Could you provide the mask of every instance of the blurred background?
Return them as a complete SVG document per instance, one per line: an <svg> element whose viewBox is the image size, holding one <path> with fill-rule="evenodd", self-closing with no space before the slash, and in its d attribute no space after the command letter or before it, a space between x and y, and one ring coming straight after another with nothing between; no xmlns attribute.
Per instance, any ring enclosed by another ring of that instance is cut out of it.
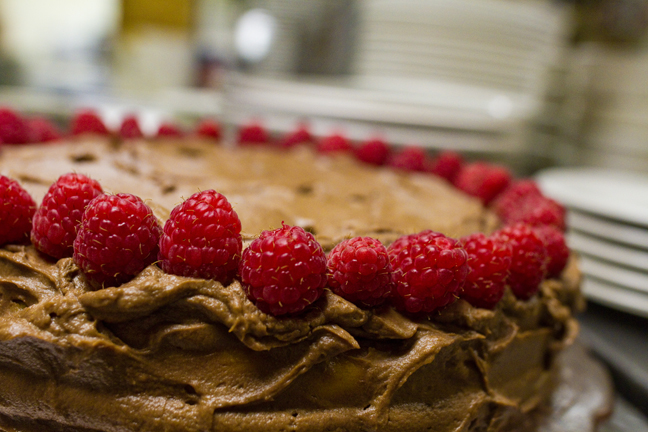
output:
<svg viewBox="0 0 648 432"><path fill-rule="evenodd" d="M395 146L418 145L433 151L452 149L470 157L505 163L519 176L536 176L544 190L569 208L568 242L582 257L585 293L591 305L581 318L584 339L610 367L621 395L615 416L604 426L606 431L648 431L648 389L648 89L648 0L54 0L0 0L0 106L8 106L30 115L44 115L65 125L79 108L95 108L110 128L117 129L126 115L136 113L143 132L152 136L167 119L189 125L204 117L216 118L231 136L239 125L259 120L277 136L293 130L306 119L316 137L341 132L358 142L378 135Z"/></svg>
<svg viewBox="0 0 648 432"><path fill-rule="evenodd" d="M125 111L137 110L145 131L151 133L165 117L189 121L200 116L215 116L231 126L258 117L274 132L290 131L300 119L308 117L316 134L326 134L335 128L358 140L378 133L394 144L416 144L431 148L450 148L506 162L523 174L554 165L595 165L642 171L648 170L648 104L646 96L648 4L646 0L133 0L0 0L0 102L31 112L63 116L84 105L99 108L110 126L118 124Z"/></svg>

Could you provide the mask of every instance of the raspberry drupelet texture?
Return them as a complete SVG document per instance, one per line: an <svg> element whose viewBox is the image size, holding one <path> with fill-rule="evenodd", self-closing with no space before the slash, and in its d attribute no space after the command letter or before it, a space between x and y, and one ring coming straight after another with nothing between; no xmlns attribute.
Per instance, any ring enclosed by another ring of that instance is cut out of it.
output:
<svg viewBox="0 0 648 432"><path fill-rule="evenodd" d="M522 222L533 226L550 225L554 226L562 231L566 230L566 210L561 204L551 199L541 195L528 195L518 201L517 205L507 216L503 218L504 223L511 224Z"/></svg>
<svg viewBox="0 0 648 432"><path fill-rule="evenodd" d="M300 227L284 225L280 228L270 231L264 231L243 252L239 269L242 284L249 298L262 311L276 316L300 312L319 298L327 281L326 270L326 257L321 246L312 235Z"/></svg>
<svg viewBox="0 0 648 432"><path fill-rule="evenodd" d="M311 133L307 124L303 123L298 126L297 129L285 135L280 141L279 146L283 148L291 148L298 145L308 143L313 143L314 139Z"/></svg>
<svg viewBox="0 0 648 432"><path fill-rule="evenodd" d="M548 259L547 270L547 276L551 278L559 278L568 261L570 252L565 239L563 232L554 226L550 225L542 225L533 228L537 235L538 234L543 241L547 250Z"/></svg>
<svg viewBox="0 0 648 432"><path fill-rule="evenodd" d="M328 285L333 292L352 302L365 307L373 307L383 303L392 291L391 268L387 251L383 244L379 241L370 237L356 237L344 241L335 246L328 256L327 264L328 272Z"/></svg>
<svg viewBox="0 0 648 432"><path fill-rule="evenodd" d="M8 108L0 108L0 142L7 144L23 144L29 142L31 138L30 129L27 121L19 114L13 110Z"/></svg>
<svg viewBox="0 0 648 432"><path fill-rule="evenodd" d="M157 259L159 238L161 233L161 228L151 209L137 196L125 193L120 193L115 195L101 195L93 199L86 208L74 242L74 260L94 287L100 288L119 285L129 280Z"/></svg>
<svg viewBox="0 0 648 432"><path fill-rule="evenodd" d="M127 115L123 120L120 127L119 134L121 138L126 139L135 139L142 138L143 134L140 127L136 116L132 115Z"/></svg>
<svg viewBox="0 0 648 432"><path fill-rule="evenodd" d="M31 234L31 240L37 250L58 259L73 256L73 243L76 236L78 227L85 209L90 201L104 192L98 182L81 174L70 173L62 176L50 187L34 216Z"/></svg>
<svg viewBox="0 0 648 432"><path fill-rule="evenodd" d="M393 297L394 306L398 309L413 313L429 313L450 303L455 301L464 285L468 274L467 253L459 242L442 234L429 230L420 233L402 237L396 240L388 249L392 271L392 280L394 284Z"/></svg>
<svg viewBox="0 0 648 432"><path fill-rule="evenodd" d="M240 145L260 145L269 144L271 140L270 136L267 130L259 123L252 123L248 125L241 126L238 131L237 143Z"/></svg>
<svg viewBox="0 0 648 432"><path fill-rule="evenodd" d="M36 204L28 192L24 189L14 180L0 174L0 245L11 243L26 243L29 239L29 235L32 225L32 219L36 209Z"/></svg>
<svg viewBox="0 0 648 432"><path fill-rule="evenodd" d="M194 194L185 201L174 208L165 224L160 240L159 265L167 273L196 278L212 279L226 284L236 275L242 251L241 226L240 219L225 196L213 190L207 190Z"/></svg>
<svg viewBox="0 0 648 432"><path fill-rule="evenodd" d="M508 280L508 284L515 295L519 299L526 300L530 298L539 290L539 286L546 276L548 259L546 248L543 241L534 231L531 226L523 223L519 223L514 225L508 226L496 232L494 235L498 240L508 244L511 247L512 255L510 274Z"/></svg>
<svg viewBox="0 0 648 432"><path fill-rule="evenodd" d="M357 159L363 162L374 165L384 165L387 161L390 155L390 149L387 143L383 140L379 138L375 138L364 142L357 148L355 152Z"/></svg>
<svg viewBox="0 0 648 432"><path fill-rule="evenodd" d="M391 156L387 162L387 165L400 170L407 171L414 171L421 172L425 170L428 163L428 157L426 152L421 147L415 146L409 146L397 153L391 155Z"/></svg>
<svg viewBox="0 0 648 432"><path fill-rule="evenodd" d="M216 141L222 139L222 133L220 123L214 120L209 118L205 118L200 121L195 130L195 134L199 137L209 139Z"/></svg>
<svg viewBox="0 0 648 432"><path fill-rule="evenodd" d="M30 142L37 143L42 143L55 141L61 138L61 133L57 126L47 119L43 117L35 117L28 120L28 123L30 131Z"/></svg>
<svg viewBox="0 0 648 432"><path fill-rule="evenodd" d="M110 133L106 126L97 113L91 110L82 110L73 117L71 124L71 134L75 135L86 134L84 133L103 135L110 135Z"/></svg>
<svg viewBox="0 0 648 432"><path fill-rule="evenodd" d="M467 193L480 199L484 205L487 205L496 197L509 186L512 178L511 173L504 167L484 162L474 162L464 166L457 175L454 183L457 188Z"/></svg>
<svg viewBox="0 0 648 432"><path fill-rule="evenodd" d="M163 122L159 127L156 136L159 138L180 138L184 136L183 130L177 125L173 123L169 122Z"/></svg>
<svg viewBox="0 0 648 432"><path fill-rule="evenodd" d="M351 143L345 136L340 133L336 133L325 137L318 143L317 148L317 152L324 154L340 153L351 152L353 151L353 147Z"/></svg>
<svg viewBox="0 0 648 432"><path fill-rule="evenodd" d="M512 253L510 245L493 236L487 236L482 233L476 233L460 239L468 255L467 260L469 271L464 289L460 296L474 306L480 308L493 309L503 296L512 261Z"/></svg>
<svg viewBox="0 0 648 432"><path fill-rule="evenodd" d="M429 162L428 169L429 172L447 180L448 182L453 183L457 175L461 170L464 163L463 157L456 152L447 150L440 153Z"/></svg>
<svg viewBox="0 0 648 432"><path fill-rule="evenodd" d="M515 211L523 200L530 196L541 196L542 193L536 182L530 179L522 179L514 181L500 194L494 199L490 205L492 209L502 221L507 221L509 218Z"/></svg>

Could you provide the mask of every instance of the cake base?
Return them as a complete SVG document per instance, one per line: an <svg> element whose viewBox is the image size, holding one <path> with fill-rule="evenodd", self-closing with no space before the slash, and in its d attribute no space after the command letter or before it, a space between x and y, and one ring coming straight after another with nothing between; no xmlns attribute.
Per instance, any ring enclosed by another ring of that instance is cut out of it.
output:
<svg viewBox="0 0 648 432"><path fill-rule="evenodd" d="M526 432L530 431L543 432L595 432L600 424L611 415L614 399L614 391L611 379L605 367L597 360L593 358L582 344L577 343L560 354L556 365L558 369L558 379L555 390L550 400L532 413L524 416L502 419L507 425L502 430L506 432ZM56 426L38 421L27 426L22 418L19 427L10 419L0 418L0 432L11 432L57 431Z"/></svg>

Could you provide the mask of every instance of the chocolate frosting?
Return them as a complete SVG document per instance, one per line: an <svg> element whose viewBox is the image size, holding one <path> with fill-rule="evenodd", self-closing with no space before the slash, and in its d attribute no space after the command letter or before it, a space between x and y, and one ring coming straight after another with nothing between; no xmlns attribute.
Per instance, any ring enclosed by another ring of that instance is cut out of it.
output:
<svg viewBox="0 0 648 432"><path fill-rule="evenodd" d="M552 389L552 359L578 332L573 312L582 306L577 265L572 261L560 280L545 280L539 294L527 302L517 301L509 291L494 311L475 308L460 300L430 317L403 316L388 306L372 310L361 309L329 291L303 315L278 318L261 313L247 298L238 280L225 287L218 282L167 275L153 264L129 282L118 287L93 290L71 258L52 261L29 246L7 246L0 250L0 409L3 422L20 430L128 431L132 430L199 431L460 431L497 430L505 427L510 413L528 412L543 402ZM148 191L162 221L172 194L188 194L192 188L216 187L233 201L249 234L303 217L324 245L349 235L376 233L388 241L389 237L430 227L457 235L494 228L494 219L479 204L432 179L355 166L349 159L319 159L307 150L286 155L268 151L236 151L199 144L162 148L145 142L116 148L107 142L90 146L63 146L51 155L65 154L46 164L28 148L14 153L14 170L36 196L70 166L93 164L91 174L116 193L134 178L130 192ZM264 181L251 180L236 167L246 166ZM362 193L367 197L356 210L351 197ZM201 152L198 161L187 148ZM75 160L70 154L89 153ZM183 164L191 158L193 170Z"/></svg>

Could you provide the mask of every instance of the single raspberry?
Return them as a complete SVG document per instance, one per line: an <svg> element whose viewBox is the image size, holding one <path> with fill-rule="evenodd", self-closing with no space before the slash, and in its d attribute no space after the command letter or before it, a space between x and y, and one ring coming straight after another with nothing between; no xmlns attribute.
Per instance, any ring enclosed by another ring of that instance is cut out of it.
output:
<svg viewBox="0 0 648 432"><path fill-rule="evenodd" d="M508 284L517 298L524 300L528 299L534 295L538 290L541 283L545 279L547 264L547 252L542 240L533 230L531 226L521 223L503 228L493 235L501 241L507 243L511 247L512 253L512 259L510 273L508 280Z"/></svg>
<svg viewBox="0 0 648 432"><path fill-rule="evenodd" d="M71 124L71 131L72 135L90 134L105 135L110 135L109 131L97 113L91 110L81 110L73 118Z"/></svg>
<svg viewBox="0 0 648 432"><path fill-rule="evenodd" d="M387 165L400 170L409 171L424 171L428 160L427 154L423 148L416 146L409 146L397 153L392 155L387 162Z"/></svg>
<svg viewBox="0 0 648 432"><path fill-rule="evenodd" d="M509 217L519 206L520 202L530 195L541 196L542 193L536 182L530 179L524 179L515 181L493 200L490 205L493 210L503 221L507 221Z"/></svg>
<svg viewBox="0 0 648 432"><path fill-rule="evenodd" d="M387 250L381 242L370 237L356 237L344 241L335 246L328 256L327 264L328 272L328 283L331 290L340 296L354 303L368 307L373 307L382 303L390 295L392 286L391 277L391 269Z"/></svg>
<svg viewBox="0 0 648 432"><path fill-rule="evenodd" d="M384 165L390 156L390 149L387 143L383 140L379 138L374 138L363 143L356 149L355 154L358 160L373 165Z"/></svg>
<svg viewBox="0 0 648 432"><path fill-rule="evenodd" d="M243 252L239 268L241 281L248 296L263 312L275 315L293 314L301 311L314 302L321 296L327 280L326 273L326 258L323 250L312 234L297 226L284 225L280 228L270 231L264 231Z"/></svg>
<svg viewBox="0 0 648 432"><path fill-rule="evenodd" d="M547 276L551 278L559 278L567 263L570 253L563 232L554 226L550 225L541 225L543 226L534 227L534 230L543 241L547 250L548 257Z"/></svg>
<svg viewBox="0 0 648 432"><path fill-rule="evenodd" d="M29 142L31 137L30 134L30 129L27 121L15 111L8 108L0 108L0 141L5 144L23 144Z"/></svg>
<svg viewBox="0 0 648 432"><path fill-rule="evenodd" d="M136 116L132 115L127 115L123 120L120 127L119 134L122 139L136 139L143 138L143 134L140 127Z"/></svg>
<svg viewBox="0 0 648 432"><path fill-rule="evenodd" d="M423 312L429 313L455 301L464 285L468 273L467 254L459 242L442 234L429 230L420 233L402 237L396 240L388 249L392 271L392 279L394 284L393 297L394 306L398 309L413 313Z"/></svg>
<svg viewBox="0 0 648 432"><path fill-rule="evenodd" d="M566 209L559 203L551 199L541 195L528 195L519 201L517 207L502 219L507 224L511 224L519 222L523 222L533 226L548 225L552 225L563 231L566 229Z"/></svg>
<svg viewBox="0 0 648 432"><path fill-rule="evenodd" d="M159 127L156 135L158 139L159 138L179 138L184 136L184 133L181 128L177 125L173 123L169 122L163 122Z"/></svg>
<svg viewBox="0 0 648 432"><path fill-rule="evenodd" d="M31 234L31 241L38 250L57 259L73 256L73 244L84 210L90 201L104 192L98 182L80 174L69 173L62 176L50 187L34 216Z"/></svg>
<svg viewBox="0 0 648 432"><path fill-rule="evenodd" d="M199 122L196 128L195 133L198 137L204 138L216 141L220 140L222 137L222 133L220 124L213 119L205 118Z"/></svg>
<svg viewBox="0 0 648 432"><path fill-rule="evenodd" d="M225 196L213 190L206 190L192 195L185 201L174 208L164 226L163 233L160 239L159 265L167 273L196 278L213 279L224 284L230 282L237 272L242 250L241 223L237 214L232 208Z"/></svg>
<svg viewBox="0 0 648 432"><path fill-rule="evenodd" d="M457 175L454 183L456 187L470 195L474 196L480 199L484 205L488 205L495 197L509 186L512 177L510 172L506 168L496 165L484 162L475 162L465 166Z"/></svg>
<svg viewBox="0 0 648 432"><path fill-rule="evenodd" d="M260 145L269 144L271 140L267 130L259 123L251 123L251 124L243 126L239 129L237 141L239 145Z"/></svg>
<svg viewBox="0 0 648 432"><path fill-rule="evenodd" d="M300 124L296 130L286 135L280 142L280 147L285 148L290 148L302 144L309 143L313 143L314 141L313 137L309 130L308 124Z"/></svg>
<svg viewBox="0 0 648 432"><path fill-rule="evenodd" d="M503 296L512 261L512 251L510 245L493 236L488 237L482 233L477 233L464 237L460 240L469 256L467 260L469 271L464 289L460 296L474 306L480 308L493 309Z"/></svg>
<svg viewBox="0 0 648 432"><path fill-rule="evenodd" d="M0 245L11 243L24 243L28 241L32 225L32 219L36 209L36 204L27 191L22 188L16 181L0 174Z"/></svg>
<svg viewBox="0 0 648 432"><path fill-rule="evenodd" d="M104 194L95 198L87 205L73 245L75 262L95 287L117 286L129 280L157 259L159 238L162 231L151 209L137 196L125 193L113 195Z"/></svg>
<svg viewBox="0 0 648 432"><path fill-rule="evenodd" d="M327 154L349 152L353 152L353 147L349 140L343 135L339 133L336 133L323 138L319 143L317 147L317 151L323 154Z"/></svg>
<svg viewBox="0 0 648 432"><path fill-rule="evenodd" d="M447 150L440 153L434 158L433 158L428 166L427 171L447 180L448 182L453 183L457 175L462 169L464 162L463 157L456 152Z"/></svg>
<svg viewBox="0 0 648 432"><path fill-rule="evenodd" d="M57 126L44 117L35 117L28 120L28 123L30 131L30 142L38 143L42 143L54 141L61 139L62 135Z"/></svg>

